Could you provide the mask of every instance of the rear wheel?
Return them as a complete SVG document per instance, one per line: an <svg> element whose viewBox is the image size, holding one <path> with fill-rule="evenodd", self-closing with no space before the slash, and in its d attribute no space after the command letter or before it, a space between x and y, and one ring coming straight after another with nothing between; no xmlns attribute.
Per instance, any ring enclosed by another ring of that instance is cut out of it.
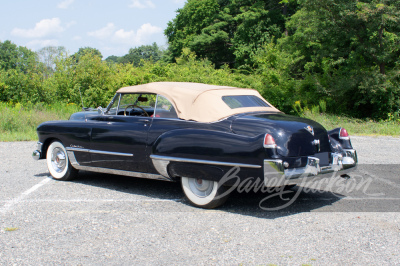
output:
<svg viewBox="0 0 400 266"><path fill-rule="evenodd" d="M223 186L219 186L218 182L214 181L206 180L195 178L182 177L181 180L183 190L187 198L193 206L209 209L215 208L223 204L227 199L229 195L227 192L227 188Z"/></svg>
<svg viewBox="0 0 400 266"><path fill-rule="evenodd" d="M65 148L61 142L55 141L50 144L47 150L46 158L47 162L48 169L53 178L57 180L66 181L71 180L77 176L78 170L74 169L71 165Z"/></svg>

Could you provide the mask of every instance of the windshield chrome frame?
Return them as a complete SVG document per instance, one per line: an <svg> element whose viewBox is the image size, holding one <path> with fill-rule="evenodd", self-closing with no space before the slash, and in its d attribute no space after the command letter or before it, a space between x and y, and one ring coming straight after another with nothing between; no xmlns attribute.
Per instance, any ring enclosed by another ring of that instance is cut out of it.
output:
<svg viewBox="0 0 400 266"><path fill-rule="evenodd" d="M117 99L118 97L118 103L116 112L116 116L118 113L119 107L121 95L121 93L116 93L115 95L108 105L106 109L106 113L105 111L104 114L109 115L109 112L112 106L115 102Z"/></svg>

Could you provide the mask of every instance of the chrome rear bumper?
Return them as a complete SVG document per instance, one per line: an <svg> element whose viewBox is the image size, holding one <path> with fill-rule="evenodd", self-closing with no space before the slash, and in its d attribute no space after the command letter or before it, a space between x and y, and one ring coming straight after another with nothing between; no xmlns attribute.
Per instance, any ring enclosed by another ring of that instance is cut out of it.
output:
<svg viewBox="0 0 400 266"><path fill-rule="evenodd" d="M285 169L283 160L264 160L264 183L267 187L271 185L271 179L278 179L280 185L296 184L302 182L304 178L311 177L316 177L320 178L325 177L331 177L335 174L339 175L343 175L347 174L351 171L355 170L358 160L356 150L352 149L345 149L345 156L339 153L332 153L331 160L329 166L320 166L319 158L308 156L307 165L301 168Z"/></svg>

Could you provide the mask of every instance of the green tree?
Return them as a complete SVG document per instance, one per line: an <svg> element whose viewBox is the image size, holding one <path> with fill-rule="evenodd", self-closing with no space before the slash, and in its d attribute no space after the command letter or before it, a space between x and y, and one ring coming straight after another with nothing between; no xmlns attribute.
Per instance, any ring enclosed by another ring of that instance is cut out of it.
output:
<svg viewBox="0 0 400 266"><path fill-rule="evenodd" d="M163 50L162 52L155 42L151 45L143 45L139 47L135 48L130 48L129 53L122 57L118 57L118 62L126 64L127 63L133 64L135 66L139 66L141 60L149 61L150 60L154 62L156 62L160 60L163 54Z"/></svg>
<svg viewBox="0 0 400 266"><path fill-rule="evenodd" d="M97 56L101 59L103 58L102 54L101 53L98 49L90 47L86 47L82 48L79 48L78 52L74 53L72 56L73 59L77 62L79 62L80 58L85 55L90 54Z"/></svg>
<svg viewBox="0 0 400 266"><path fill-rule="evenodd" d="M279 0L262 1L260 0L234 0L230 1L222 0L189 0L182 9L178 10L178 14L174 20L168 23L168 27L165 31L169 44L170 55L174 58L180 57L183 48L189 48L193 51L201 58L207 58L213 62L217 67L227 64L233 67L250 69L255 67L255 55L257 51L264 43L268 43L274 36L280 36L285 30L285 20L287 16L296 10L297 4L293 2L284 3Z"/></svg>
<svg viewBox="0 0 400 266"><path fill-rule="evenodd" d="M67 57L68 55L66 48L62 46L54 47L56 46L48 46L42 48L37 52L38 58L41 63L43 63L44 67L43 74L44 72L45 78L49 76L55 71L56 61L61 59Z"/></svg>
<svg viewBox="0 0 400 266"><path fill-rule="evenodd" d="M0 101L16 103L38 102L46 98L46 96L42 86L43 78L39 62L37 60L37 54L26 47L16 45L9 41L0 42Z"/></svg>
<svg viewBox="0 0 400 266"><path fill-rule="evenodd" d="M114 55L110 56L105 59L106 62L113 63L118 63L118 61L119 57Z"/></svg>
<svg viewBox="0 0 400 266"><path fill-rule="evenodd" d="M7 39L4 43L0 42L0 69L6 70L12 69L16 69L21 71L26 72L30 69L35 68L37 61L37 57L36 53L25 47L16 45Z"/></svg>
<svg viewBox="0 0 400 266"><path fill-rule="evenodd" d="M86 54L81 56L77 63L74 58L70 57L61 60L56 63L56 70L52 77L48 79L47 85L49 90L53 90L56 100L71 103L81 104L81 94L85 106L95 107L101 105L103 106L107 103L114 92L116 80L114 80L115 70L114 66L102 61L100 57L91 53Z"/></svg>
<svg viewBox="0 0 400 266"><path fill-rule="evenodd" d="M328 110L339 113L343 112L361 117L368 117L385 118L388 113L395 112L399 107L399 85L397 66L400 55L400 28L399 24L400 12L400 2L396 0L339 0L335 1L325 0L302 0L301 9L292 16L286 25L289 35L279 40L279 47L286 53L294 55L298 60L288 68L292 77L301 81L297 91L299 99L311 106L317 105L322 98L328 102Z"/></svg>
<svg viewBox="0 0 400 266"><path fill-rule="evenodd" d="M203 29L207 27L213 23L220 9L220 7L217 0L188 0L183 8L177 10L177 16L173 20L169 22L165 32L168 40L171 59L173 61L182 54L182 48L188 48L190 44L196 36L201 34Z"/></svg>

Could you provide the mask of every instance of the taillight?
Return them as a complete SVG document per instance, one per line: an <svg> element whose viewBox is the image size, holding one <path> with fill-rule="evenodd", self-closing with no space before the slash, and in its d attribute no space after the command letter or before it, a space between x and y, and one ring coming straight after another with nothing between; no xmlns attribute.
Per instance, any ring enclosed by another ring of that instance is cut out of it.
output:
<svg viewBox="0 0 400 266"><path fill-rule="evenodd" d="M348 133L346 129L342 128L341 127L339 134L339 138L342 139L349 140L350 138Z"/></svg>
<svg viewBox="0 0 400 266"><path fill-rule="evenodd" d="M266 134L264 140L264 145L263 143L264 148L275 148L277 147L276 143L274 139L271 134Z"/></svg>

